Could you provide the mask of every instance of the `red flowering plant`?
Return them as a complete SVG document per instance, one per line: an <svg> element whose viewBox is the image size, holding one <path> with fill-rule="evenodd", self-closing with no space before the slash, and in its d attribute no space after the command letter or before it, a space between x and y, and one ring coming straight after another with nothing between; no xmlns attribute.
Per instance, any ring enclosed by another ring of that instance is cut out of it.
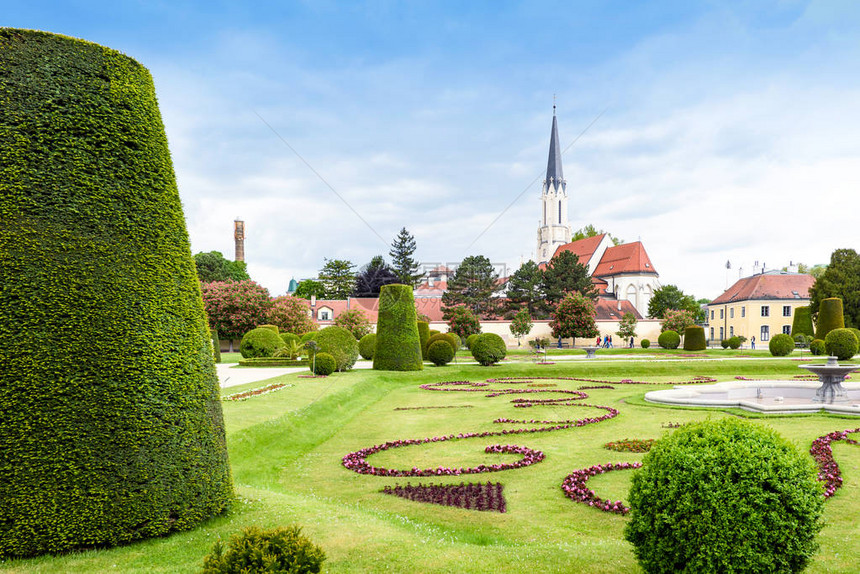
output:
<svg viewBox="0 0 860 574"><path fill-rule="evenodd" d="M210 327L217 330L221 337L236 339L240 338L246 333L259 325L268 323L268 312L272 305L268 290L250 279L243 281L219 281L201 284L201 290L204 306L209 319Z"/></svg>
<svg viewBox="0 0 860 574"><path fill-rule="evenodd" d="M268 312L268 324L277 325L282 333L292 333L298 335L318 330L318 324L311 318L308 301L298 297L285 295L275 298Z"/></svg>
<svg viewBox="0 0 860 574"><path fill-rule="evenodd" d="M596 337L599 333L594 319L596 311L593 302L579 293L575 292L566 296L558 305L552 316L550 324L552 331L553 337L568 338L589 338Z"/></svg>

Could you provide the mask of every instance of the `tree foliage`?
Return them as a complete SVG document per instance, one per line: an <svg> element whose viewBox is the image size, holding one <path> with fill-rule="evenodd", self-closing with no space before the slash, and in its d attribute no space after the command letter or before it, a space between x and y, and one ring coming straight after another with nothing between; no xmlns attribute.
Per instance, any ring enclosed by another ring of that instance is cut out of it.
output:
<svg viewBox="0 0 860 574"><path fill-rule="evenodd" d="M576 231L572 234L571 241L575 241L586 238L596 236L602 234L607 234L609 238L615 246L620 245L624 241L603 230L596 229L593 224L589 224L584 227Z"/></svg>
<svg viewBox="0 0 860 574"><path fill-rule="evenodd" d="M498 282L499 277L489 259L481 255L466 257L458 267L448 282L448 288L442 297L442 307L446 321L450 317L449 310L459 305L467 306L476 316L489 319L496 318L500 311L500 303L496 295L503 287Z"/></svg>
<svg viewBox="0 0 860 574"><path fill-rule="evenodd" d="M661 331L665 331L670 330L679 333L685 332L686 328L695 324L693 313L687 310L676 310L670 309L665 312L663 320L661 323Z"/></svg>
<svg viewBox="0 0 860 574"><path fill-rule="evenodd" d="M350 309L339 314L334 321L334 325L341 327L352 333L355 338L359 340L372 331L372 325L364 312L359 309Z"/></svg>
<svg viewBox="0 0 860 574"><path fill-rule="evenodd" d="M860 255L853 249L837 249L832 253L830 263L810 289L810 306L813 314L818 314L821 303L824 299L836 297L842 299L845 327L860 328Z"/></svg>
<svg viewBox="0 0 860 574"><path fill-rule="evenodd" d="M307 279L298 283L297 288L293 296L305 299L310 300L312 296L321 299L325 297L325 286L319 281L311 279Z"/></svg>
<svg viewBox="0 0 860 574"><path fill-rule="evenodd" d="M653 295L648 304L648 316L655 319L663 319L667 310L685 310L690 312L693 317L700 311L700 306L692 296L684 294L676 285L665 285L655 290Z"/></svg>
<svg viewBox="0 0 860 574"><path fill-rule="evenodd" d="M545 310L549 311L569 294L578 293L593 301L597 299L598 294L592 283L587 266L579 262L578 256L571 252L564 251L551 259L544 272Z"/></svg>
<svg viewBox="0 0 860 574"><path fill-rule="evenodd" d="M457 334L463 342L471 335L480 333L480 320L467 307L460 305L445 310L447 315L446 319L449 331Z"/></svg>
<svg viewBox="0 0 860 574"><path fill-rule="evenodd" d="M595 321L595 308L593 302L578 292L568 294L559 304L553 315L550 325L554 337L569 338L589 338L596 337L599 333Z"/></svg>
<svg viewBox="0 0 860 574"><path fill-rule="evenodd" d="M392 243L389 255L392 259L391 269L397 277L399 283L408 285L414 288L419 285L424 274L419 272L420 266L419 262L412 257L416 249L416 241L404 226Z"/></svg>
<svg viewBox="0 0 860 574"><path fill-rule="evenodd" d="M248 280L250 277L247 272L247 267L245 261L233 261L227 260L219 251L212 251L208 252L201 252L194 255L194 260L199 280L203 283L232 280L237 281Z"/></svg>
<svg viewBox="0 0 860 574"><path fill-rule="evenodd" d="M544 287L544 273L534 261L527 261L509 277L507 288L507 312L514 313L524 309L530 316L536 318L545 318L549 316L546 307Z"/></svg>
<svg viewBox="0 0 860 574"><path fill-rule="evenodd" d="M309 332L318 330L318 324L311 318L308 305L303 299L295 296L284 295L275 298L267 314L268 322L273 325L277 325L282 332L300 335Z"/></svg>
<svg viewBox="0 0 860 574"><path fill-rule="evenodd" d="M625 312L619 323L619 329L616 333L620 338L626 339L636 336L636 331L637 321L636 317L633 313Z"/></svg>
<svg viewBox="0 0 860 574"><path fill-rule="evenodd" d="M213 282L200 285L204 306L209 319L210 327L217 329L222 336L233 339L239 339L247 332L259 325L264 324L268 321L268 312L272 305L268 290L251 280L239 281Z"/></svg>
<svg viewBox="0 0 860 574"><path fill-rule="evenodd" d="M357 276L353 293L354 297L373 297L378 298L382 286L400 282L398 277L385 262L381 255L377 255L366 265L362 267Z"/></svg>
<svg viewBox="0 0 860 574"><path fill-rule="evenodd" d="M337 300L345 299L350 296L355 287L356 275L354 268L354 264L347 260L335 259L324 259L325 263L319 274L319 279L324 288L324 299Z"/></svg>
<svg viewBox="0 0 860 574"><path fill-rule="evenodd" d="M523 308L514 316L511 322L510 329L512 334L517 337L518 340L527 335L533 329L533 323L527 309Z"/></svg>

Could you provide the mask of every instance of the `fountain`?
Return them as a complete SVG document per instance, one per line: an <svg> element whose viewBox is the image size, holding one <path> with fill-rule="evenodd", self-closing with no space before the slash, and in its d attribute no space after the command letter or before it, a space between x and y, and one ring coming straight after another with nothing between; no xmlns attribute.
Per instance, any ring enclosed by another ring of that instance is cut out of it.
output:
<svg viewBox="0 0 860 574"><path fill-rule="evenodd" d="M816 391L813 401L823 403L846 402L849 400L847 392L842 386L845 376L858 369L860 365L839 365L836 356L830 356L825 365L800 365L800 367L808 370L817 375L822 384Z"/></svg>

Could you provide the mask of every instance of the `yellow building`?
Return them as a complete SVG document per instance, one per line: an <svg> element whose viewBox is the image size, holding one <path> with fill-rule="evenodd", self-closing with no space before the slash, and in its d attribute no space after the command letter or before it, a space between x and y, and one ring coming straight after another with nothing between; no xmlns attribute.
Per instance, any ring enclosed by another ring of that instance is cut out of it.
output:
<svg viewBox="0 0 860 574"><path fill-rule="evenodd" d="M811 275L777 271L770 271L740 279L707 306L708 322L707 332L711 341L719 341L734 336L742 336L748 338L749 344L762 343L762 349L772 336L781 333L790 334L796 308L809 305L809 290L815 280Z"/></svg>

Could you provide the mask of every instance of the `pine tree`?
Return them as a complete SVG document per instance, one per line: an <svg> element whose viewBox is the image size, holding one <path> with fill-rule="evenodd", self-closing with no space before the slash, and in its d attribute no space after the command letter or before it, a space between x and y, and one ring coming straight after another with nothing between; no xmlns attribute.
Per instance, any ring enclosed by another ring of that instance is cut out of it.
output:
<svg viewBox="0 0 860 574"><path fill-rule="evenodd" d="M566 296L573 293L578 293L593 301L597 299L598 294L593 285L587 267L581 263L575 254L565 251L552 258L544 272L545 307L547 311L551 311Z"/></svg>
<svg viewBox="0 0 860 574"><path fill-rule="evenodd" d="M335 300L346 299L353 291L355 284L356 275L354 270L354 266L350 261L336 259L332 260L324 259L325 263L319 274L319 280L323 285L325 289L325 298Z"/></svg>
<svg viewBox="0 0 860 574"><path fill-rule="evenodd" d="M507 291L507 305L509 313L515 313L524 308L531 317L541 319L550 316L545 307L544 277L543 273L535 262L528 261L509 277Z"/></svg>
<svg viewBox="0 0 860 574"><path fill-rule="evenodd" d="M420 264L412 258L416 248L416 243L414 237L403 227L391 245L391 250L389 254L392 259L391 269L402 284L409 285L414 288L418 286L424 274L419 272Z"/></svg>
<svg viewBox="0 0 860 574"><path fill-rule="evenodd" d="M448 283L448 288L442 297L442 304L443 312L447 313L447 310L459 305L464 305L477 316L487 319L495 319L500 310L500 301L495 295L503 287L498 284L498 273L496 273L490 260L483 256L471 256L465 258L457 268Z"/></svg>

